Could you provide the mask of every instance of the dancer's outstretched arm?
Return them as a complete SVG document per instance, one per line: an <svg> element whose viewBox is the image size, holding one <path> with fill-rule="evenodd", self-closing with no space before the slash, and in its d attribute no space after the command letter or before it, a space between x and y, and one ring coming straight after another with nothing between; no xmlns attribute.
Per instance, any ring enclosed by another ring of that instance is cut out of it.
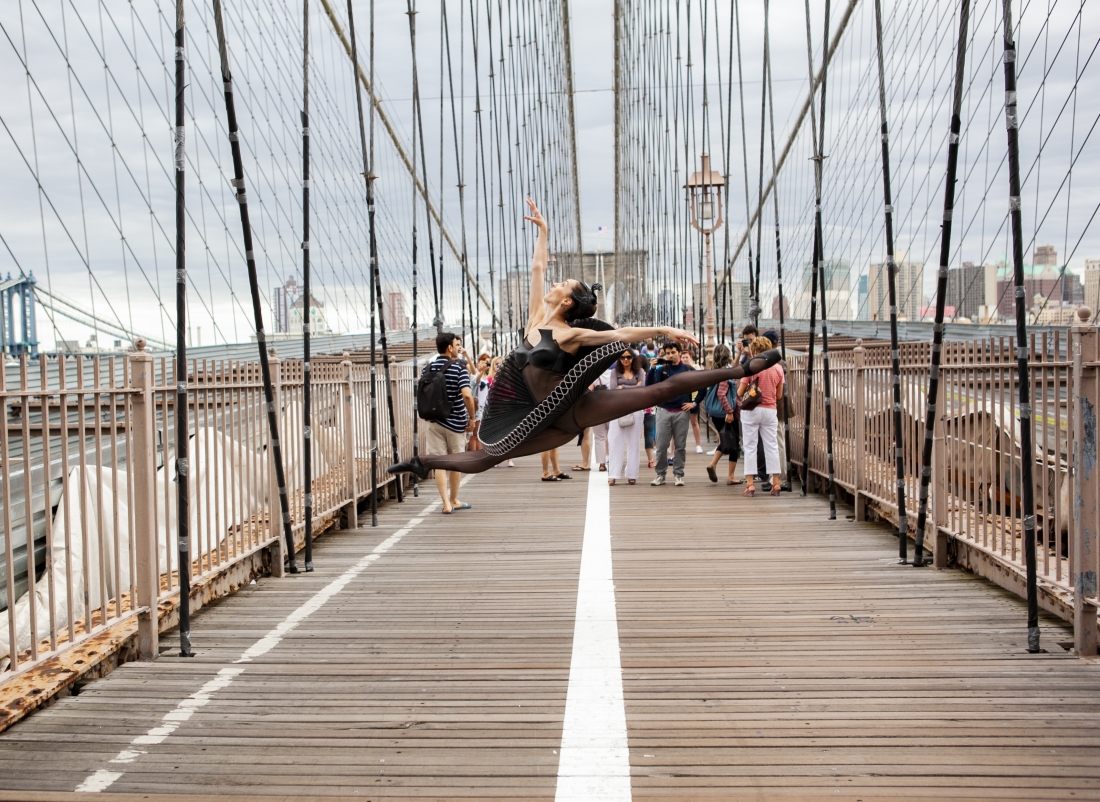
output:
<svg viewBox="0 0 1100 802"><path fill-rule="evenodd" d="M595 330L583 328L574 328L567 330L556 330L554 336L558 345L564 349L570 345L578 347L588 346L593 347L620 341L630 343L657 337L661 337L676 341L686 345L697 346L699 342L696 336L688 331L671 327L624 327L610 330Z"/></svg>
<svg viewBox="0 0 1100 802"><path fill-rule="evenodd" d="M539 324L545 316L545 305L543 299L545 295L545 272L549 259L548 240L548 224L532 199L528 198L526 202L530 211L529 215L524 216L524 220L533 223L538 230L532 258L530 278L529 313L524 336L530 335L532 329Z"/></svg>

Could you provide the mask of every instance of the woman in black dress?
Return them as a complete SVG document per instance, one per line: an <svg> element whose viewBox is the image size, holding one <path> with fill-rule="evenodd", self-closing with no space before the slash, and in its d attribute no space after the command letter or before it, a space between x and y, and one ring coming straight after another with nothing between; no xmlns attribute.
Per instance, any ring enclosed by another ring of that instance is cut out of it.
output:
<svg viewBox="0 0 1100 802"><path fill-rule="evenodd" d="M613 327L593 317L597 307L596 291L603 287L572 279L553 284L546 290L544 277L548 259L548 225L532 200L526 200L531 213L523 218L538 228L532 263L529 315L522 343L506 357L495 377L478 432L482 450L444 455L416 457L389 467L390 473L411 472L424 479L432 468L476 474L504 460L541 452L565 445L587 427L609 422L629 413L660 404L679 395L702 390L722 380L736 380L760 371L780 361L779 351L770 351L753 359L748 365L710 371L687 371L660 383L628 392L591 392L586 388L618 359L629 343L660 337L698 346L693 333L670 327Z"/></svg>

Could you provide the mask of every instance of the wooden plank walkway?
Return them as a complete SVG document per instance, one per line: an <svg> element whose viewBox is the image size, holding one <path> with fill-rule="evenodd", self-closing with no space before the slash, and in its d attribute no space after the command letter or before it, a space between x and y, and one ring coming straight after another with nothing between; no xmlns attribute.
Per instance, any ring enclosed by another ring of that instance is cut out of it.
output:
<svg viewBox="0 0 1100 802"><path fill-rule="evenodd" d="M557 485L538 481L537 459L470 478L462 496L475 507L448 517L423 510L436 498L432 484L416 499L383 508L379 528L329 534L317 545L315 574L264 580L202 611L192 626L198 656L184 661L168 651L154 664L130 664L0 734L0 799L61 799L89 780L105 787L104 798L158 795L343 796L356 799L553 798L557 785L589 486L587 473ZM1024 604L987 582L962 573L895 565L895 540L880 526L829 520L821 498L742 498L739 489L707 483L701 458L691 454L686 488L620 485L610 490L614 580L632 796L638 799L915 799L920 798L1083 799L1100 797L1100 663L1076 660L1056 644L1072 639L1059 621L1043 619L1043 655L1026 655ZM297 626L273 633L291 615Z"/></svg>

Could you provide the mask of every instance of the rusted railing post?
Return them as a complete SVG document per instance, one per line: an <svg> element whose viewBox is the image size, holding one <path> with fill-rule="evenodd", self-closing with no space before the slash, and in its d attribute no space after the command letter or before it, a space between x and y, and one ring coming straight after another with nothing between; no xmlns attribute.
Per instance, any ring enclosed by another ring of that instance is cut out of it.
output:
<svg viewBox="0 0 1100 802"><path fill-rule="evenodd" d="M947 422L946 393L946 382L941 378L938 388L936 407L939 423L936 427L933 442L932 479L932 502L931 531L927 534L931 537L933 556L933 568L946 568L948 564L947 550L949 537L944 530L947 523L948 474L945 443Z"/></svg>
<svg viewBox="0 0 1100 802"><path fill-rule="evenodd" d="M862 345L862 338L857 338L853 354L854 394L855 416L855 437L854 450L855 470L854 483L855 517L857 521L866 521L866 498L863 493L865 482L866 433L865 365L865 351Z"/></svg>
<svg viewBox="0 0 1100 802"><path fill-rule="evenodd" d="M155 479L157 470L154 425L155 413L153 359L145 350L146 343L143 338L136 341L138 352L129 357L130 384L135 392L131 396L133 464L130 471L134 490L134 508L136 565L136 598L133 602L138 609L138 655L140 660L147 661L155 659L158 653L158 605L160 582L155 509Z"/></svg>
<svg viewBox="0 0 1100 802"><path fill-rule="evenodd" d="M341 386L343 437L345 464L347 502L342 512L343 527L347 529L357 528L357 505L358 497L356 475L354 411L352 393L352 365L349 352L344 351L341 366L342 382Z"/></svg>
<svg viewBox="0 0 1100 802"><path fill-rule="evenodd" d="M272 540L271 553L272 557L271 574L276 577L285 577L286 546L283 536L284 532L281 519L281 507L275 466L274 451L269 441L268 453L268 512L269 536ZM285 432L281 406L281 385L282 375L281 366L282 360L276 357L276 349L270 348L269 353L273 402L279 424L278 431Z"/></svg>
<svg viewBox="0 0 1100 802"><path fill-rule="evenodd" d="M1089 323L1092 313L1086 306L1078 310L1079 321L1071 329L1073 419L1073 449L1071 469L1073 478L1072 551L1072 580L1074 591L1074 646L1078 656L1092 656L1098 654L1097 595L1097 528L1100 521L1100 483L1096 468L1097 450L1097 426L1096 411L1100 396L1100 369L1096 366L1100 355L1097 328Z"/></svg>

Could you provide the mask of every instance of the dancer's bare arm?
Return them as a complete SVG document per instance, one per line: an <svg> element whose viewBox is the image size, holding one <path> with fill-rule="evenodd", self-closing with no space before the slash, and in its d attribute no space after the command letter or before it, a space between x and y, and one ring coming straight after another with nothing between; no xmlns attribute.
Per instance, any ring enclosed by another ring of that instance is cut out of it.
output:
<svg viewBox="0 0 1100 802"><path fill-rule="evenodd" d="M653 337L662 337L678 341L682 344L697 346L698 340L695 335L688 331L669 327L624 327L616 329L601 331L579 328L555 331L555 339L562 348L568 345L583 346L599 346L618 341L630 343Z"/></svg>
<svg viewBox="0 0 1100 802"><path fill-rule="evenodd" d="M529 198L526 202L531 213L524 216L524 220L533 223L537 228L537 235L531 264L530 285L529 310L527 323L525 329L525 335L529 334L534 327L538 325L544 316L545 272L548 261L548 225L533 200Z"/></svg>

